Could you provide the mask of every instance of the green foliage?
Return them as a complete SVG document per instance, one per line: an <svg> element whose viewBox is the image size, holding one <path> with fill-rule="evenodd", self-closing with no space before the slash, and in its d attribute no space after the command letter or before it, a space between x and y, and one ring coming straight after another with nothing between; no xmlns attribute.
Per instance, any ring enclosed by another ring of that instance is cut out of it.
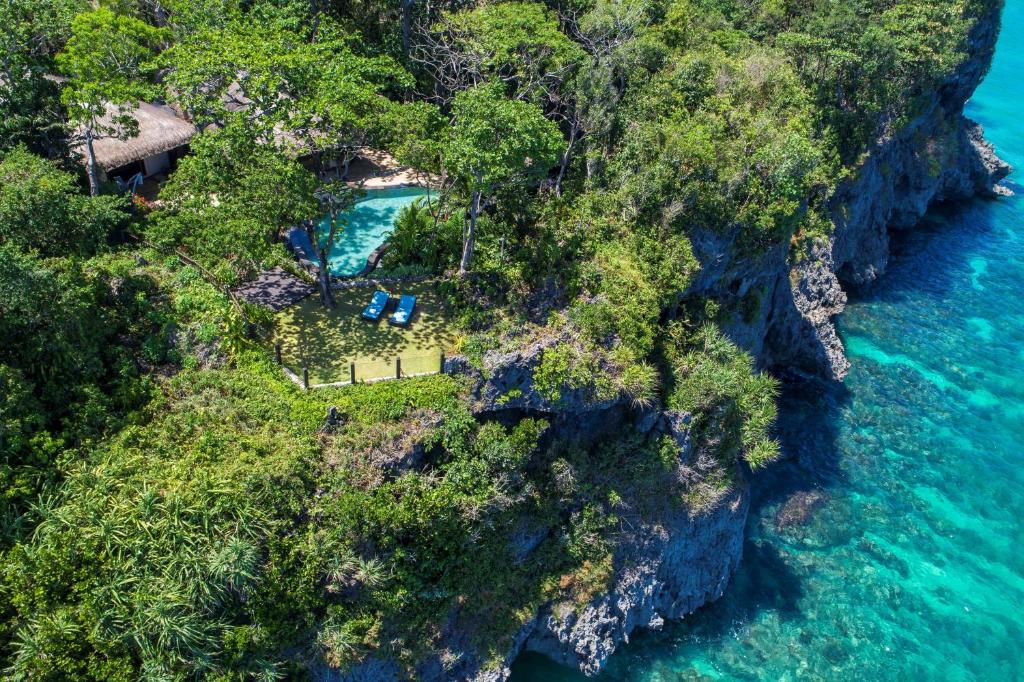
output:
<svg viewBox="0 0 1024 682"><path fill-rule="evenodd" d="M437 203L420 199L403 208L395 221L392 233L388 238L388 248L382 263L383 268L392 269L398 265L421 265L427 272L441 273L456 263L459 247L461 242L460 225L452 219L444 220L437 214Z"/></svg>
<svg viewBox="0 0 1024 682"><path fill-rule="evenodd" d="M533 375L534 387L541 396L553 403L557 403L563 398L563 391L579 389L587 386L596 368L591 364L592 358L584 354L573 344L563 342L544 350L540 362Z"/></svg>
<svg viewBox="0 0 1024 682"><path fill-rule="evenodd" d="M0 82L0 150L26 143L36 152L57 153L62 145L63 137L59 124L62 114L59 99L59 87L46 75L54 72L53 56L70 33L72 18L85 4L74 0L7 0L0 7Z"/></svg>
<svg viewBox="0 0 1024 682"><path fill-rule="evenodd" d="M440 170L443 142L447 134L447 123L438 107L427 102L415 101L399 106L390 106L381 113L377 131L383 145L390 150L401 163L420 169L435 172Z"/></svg>
<svg viewBox="0 0 1024 682"><path fill-rule="evenodd" d="M671 408L695 415L694 431L698 436L718 441L718 459L728 465L740 456L754 469L764 466L779 457L778 444L770 438L770 430L776 415L777 381L768 375L754 372L752 358L738 348L710 324L698 328L688 339L680 326L672 331L678 345L670 352L675 385L667 401Z"/></svg>
<svg viewBox="0 0 1024 682"><path fill-rule="evenodd" d="M59 491L46 497L36 510L41 520L31 544L18 546L10 555L4 576L16 610L32 617L22 623L14 644L13 674L33 678L72 673L87 679L101 679L111 668L90 668L96 660L106 660L124 673L132 669L160 675L215 674L225 669L221 643L252 621L251 595L259 591L268 534L285 532L308 487L304 476L313 453L310 440L289 423L282 404L267 401L266 387L237 375L202 373L181 376L168 386L168 398L174 407L145 427L127 429L86 463L72 468ZM259 649L267 644L257 627L241 660L231 661L234 673L255 675L274 668Z"/></svg>
<svg viewBox="0 0 1024 682"><path fill-rule="evenodd" d="M459 93L453 107L455 122L450 139L445 147L445 165L448 171L461 182L467 192L488 195L502 185L516 179L527 179L545 174L556 161L565 144L556 126L544 117L539 107L505 97L502 86L496 80Z"/></svg>
<svg viewBox="0 0 1024 682"><path fill-rule="evenodd" d="M684 290L696 267L689 245L683 242L680 253L665 254L673 257L660 262L668 265L668 272L658 272L659 260L656 254L668 251L664 246L636 239L636 248L619 243L610 243L598 249L593 259L583 271L583 283L591 298L582 299L569 314L595 341L607 343L612 336L638 358L646 357L653 350L661 310L675 293ZM644 253L647 257L641 261L636 253Z"/></svg>
<svg viewBox="0 0 1024 682"><path fill-rule="evenodd" d="M126 201L119 197L86 197L81 195L75 177L57 168L55 164L32 154L23 147L17 147L0 158L0 244L10 244L24 251L31 250L45 256L90 255L106 245L109 233L126 221Z"/></svg>
<svg viewBox="0 0 1024 682"><path fill-rule="evenodd" d="M318 215L320 206L313 195L319 184L314 174L273 148L260 143L256 132L238 119L224 128L202 134L193 140L191 155L182 160L178 170L162 189L161 197L166 204L149 224L148 237L167 249L183 244L191 255L226 283L256 272L262 266L283 259L283 249L275 242L279 229Z"/></svg>
<svg viewBox="0 0 1024 682"><path fill-rule="evenodd" d="M156 95L157 91L146 82L156 71L156 49L164 37L163 31L134 18L116 14L105 8L101 8L80 14L71 22L71 34L64 50L56 57L56 63L68 80L61 96L72 120L93 128L111 105L119 112L113 119L114 126L123 126L129 136L133 135L131 118L124 116L138 100L144 100Z"/></svg>
<svg viewBox="0 0 1024 682"><path fill-rule="evenodd" d="M435 54L424 56L443 59L449 56L459 67L450 73L453 82L443 84L457 90L488 80L498 80L509 85L515 97L540 102L555 96L558 87L570 78L575 68L583 61L584 51L561 30L556 16L540 2L504 2L484 5L471 10L448 14L434 28L437 42L426 48Z"/></svg>
<svg viewBox="0 0 1024 682"><path fill-rule="evenodd" d="M499 80L462 91L456 95L453 107L454 124L444 149L444 165L470 199L470 225L464 232L463 256L460 265L460 273L468 271L472 258L481 203L497 190L543 176L557 160L564 149L564 142L556 125L545 117L540 107L521 101L508 99Z"/></svg>

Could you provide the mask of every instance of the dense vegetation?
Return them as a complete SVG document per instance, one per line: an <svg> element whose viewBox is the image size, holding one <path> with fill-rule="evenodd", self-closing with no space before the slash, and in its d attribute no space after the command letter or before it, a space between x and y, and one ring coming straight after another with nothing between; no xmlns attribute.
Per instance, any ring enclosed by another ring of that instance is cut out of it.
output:
<svg viewBox="0 0 1024 682"><path fill-rule="evenodd" d="M729 310L688 290L700 270L692 240L708 233L727 238L726 259L750 259L779 246L798 259L806 242L830 230L827 197L877 141L897 131L966 56L969 28L996 0L551 0L547 2L347 2L292 0L9 0L0 5L0 637L1 664L12 679L278 679L322 666L346 667L372 654L395 659L407 671L436 649L449 625L487 660L504 656L513 632L545 602L582 606L609 584L625 530L656 520L670 508L697 514L778 452L770 436L776 386L717 327ZM549 414L495 421L474 416L467 378L442 376L306 393L280 377L259 339L272 319L227 297L224 288L289 259L277 236L282 228L345 207L334 185L362 146L378 147L440 180L440 201L408 208L397 222L384 269L437 276L462 336L457 352L486 374L488 353L543 344L533 383ZM129 200L101 182L88 143L103 136L133 137L132 109L140 99L168 101L203 128L154 203ZM682 463L673 438L624 426L594 441L556 426L558 407L569 398L688 413L695 460ZM329 406L342 418L324 423Z"/></svg>

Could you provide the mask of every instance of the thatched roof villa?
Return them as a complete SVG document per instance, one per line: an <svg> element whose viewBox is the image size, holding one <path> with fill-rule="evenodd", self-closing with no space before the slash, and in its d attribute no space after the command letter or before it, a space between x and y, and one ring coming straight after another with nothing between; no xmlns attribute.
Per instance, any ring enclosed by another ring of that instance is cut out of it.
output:
<svg viewBox="0 0 1024 682"><path fill-rule="evenodd" d="M124 140L109 135L95 139L93 145L98 166L104 179L113 180L116 176L126 180L137 173L142 173L143 177L148 177L169 171L175 161L186 153L190 142L197 132L197 128L190 122L182 118L170 107L158 104L140 103L137 109L130 112L138 123L138 135ZM85 151L84 142L76 146L75 150L84 162ZM111 113L107 113L105 124L110 125Z"/></svg>

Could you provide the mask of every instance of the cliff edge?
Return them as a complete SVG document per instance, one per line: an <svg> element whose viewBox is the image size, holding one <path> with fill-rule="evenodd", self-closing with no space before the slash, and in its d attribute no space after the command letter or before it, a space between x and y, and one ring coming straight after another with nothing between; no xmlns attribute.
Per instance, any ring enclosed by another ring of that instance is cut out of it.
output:
<svg viewBox="0 0 1024 682"><path fill-rule="evenodd" d="M784 244L755 259L733 258L735 236L698 232L692 242L702 270L686 294L734 302L753 301L744 314L723 325L731 339L751 352L762 367L779 373L840 381L850 367L834 323L847 301L844 287L867 286L884 272L889 258L889 231L911 229L934 203L997 195L997 184L1012 170L997 157L978 124L964 117L964 106L988 70L999 30L1000 14L997 8L976 23L970 35L969 57L909 123L874 144L858 167L836 188L829 205L834 229L829 237L817 240L798 260ZM443 636L444 652L420 664L416 672L418 679L499 682L510 675L509 665L523 650L536 651L591 676L600 672L618 644L638 628L660 628L666 619L680 618L721 596L741 560L744 528L749 504L749 488L744 471L738 470L732 483L695 510L668 509L654 521L637 519L615 548L612 586L583 604L548 603L523 624L501 662L487 661L473 649L455 616ZM610 425L674 437L678 446L680 477L700 477L702 453L689 432L688 415L659 410L636 410L622 396L593 404L574 396L555 406L533 386L533 374L546 345L540 344L520 353L488 355L484 370L473 369L463 358L450 358L448 370L474 376L478 412L491 418L538 413L551 420L553 428L598 434ZM394 661L371 659L344 673L324 668L318 678L335 682L366 682L401 678ZM530 538L524 538L524 552L530 552Z"/></svg>
<svg viewBox="0 0 1024 682"><path fill-rule="evenodd" d="M780 245L755 259L735 257L735 235L698 233L693 244L703 270L687 294L714 298L745 312L722 324L732 339L758 357L760 366L783 376L815 377L831 381L843 379L849 367L834 321L847 304L845 288L867 286L884 272L889 256L889 231L914 228L933 204L978 196L993 197L998 193L997 185L1012 169L997 157L979 125L964 116L964 106L984 77L990 65L1000 25L1000 7L995 6L976 22L969 36L968 57L920 109L918 114L895 132L876 141L861 162L835 190L828 202L833 228L829 237L816 240L801 257L795 259L787 245Z"/></svg>

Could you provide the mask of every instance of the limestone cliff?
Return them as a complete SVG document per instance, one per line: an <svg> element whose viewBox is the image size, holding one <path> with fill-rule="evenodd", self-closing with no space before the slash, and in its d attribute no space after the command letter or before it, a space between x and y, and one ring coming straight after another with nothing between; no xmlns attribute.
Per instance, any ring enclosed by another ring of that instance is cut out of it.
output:
<svg viewBox="0 0 1024 682"><path fill-rule="evenodd" d="M884 271L889 257L889 231L912 228L933 203L995 194L996 184L1010 172L985 141L980 127L963 116L964 105L988 69L1000 23L997 11L976 24L970 37L970 57L913 120L891 135L877 141L858 168L834 192L830 205L834 228L830 238L819 240L795 263L788 245L781 245L754 259L735 257L735 235L696 233L692 242L702 270L686 295L732 302L738 313L724 323L731 338L758 358L761 366L781 373L841 380L849 367L833 321L847 303L844 287L868 285ZM743 472L738 472L734 484L696 511L679 508L651 522L641 522L618 544L612 588L581 607L558 603L546 604L520 629L501 664L487 663L469 646L455 619L443 636L445 649L419 666L415 674L424 681L463 680L497 682L508 677L510 663L524 650L537 651L589 675L600 671L617 646L638 628L659 628L666 619L681 618L721 595L740 561L749 499ZM483 370L475 370L464 358L450 358L448 370L474 375L477 411L482 414L543 414L558 428L593 429L613 423L643 431L656 429L677 438L680 476L699 476L700 447L689 439L687 414L632 410L624 396L591 402L571 391L556 405L536 392L532 377L546 344L542 343L512 353L487 355ZM401 675L393 661L372 659L343 674L324 669L318 678L338 682L397 680ZM530 552L530 538L524 538L523 551Z"/></svg>
<svg viewBox="0 0 1024 682"><path fill-rule="evenodd" d="M969 38L969 59L950 77L914 119L891 135L877 141L860 166L836 189L829 202L834 229L828 240L820 240L795 264L782 246L753 261L731 257L731 238L701 234L694 243L704 270L689 293L740 302L745 298L757 304L745 306L748 313L725 324L732 338L756 355L762 366L778 372L841 380L849 367L833 321L846 305L844 287L869 285L885 270L889 255L889 232L914 227L932 204L995 194L997 185L1010 171L984 139L980 126L964 116L964 106L985 75L992 58L999 27L998 7L976 23Z"/></svg>

